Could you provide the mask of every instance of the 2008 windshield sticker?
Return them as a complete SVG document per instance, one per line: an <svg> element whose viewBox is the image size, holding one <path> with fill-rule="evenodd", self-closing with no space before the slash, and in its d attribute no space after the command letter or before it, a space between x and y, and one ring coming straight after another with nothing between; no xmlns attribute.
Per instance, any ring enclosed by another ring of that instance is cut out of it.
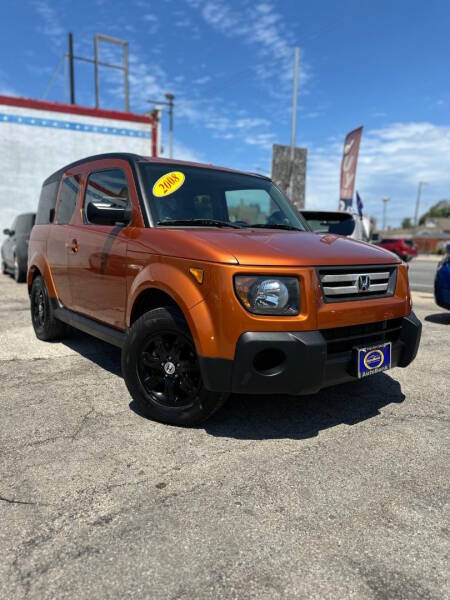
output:
<svg viewBox="0 0 450 600"><path fill-rule="evenodd" d="M154 184L152 192L155 197L164 197L169 195L173 193L179 189L183 184L185 180L185 175L181 172L177 171L173 171L166 174L160 177Z"/></svg>

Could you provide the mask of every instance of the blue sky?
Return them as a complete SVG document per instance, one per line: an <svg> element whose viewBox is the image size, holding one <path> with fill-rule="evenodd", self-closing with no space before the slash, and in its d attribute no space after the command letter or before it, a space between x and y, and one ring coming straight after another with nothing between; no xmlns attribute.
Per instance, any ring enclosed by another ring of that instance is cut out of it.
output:
<svg viewBox="0 0 450 600"><path fill-rule="evenodd" d="M306 1L186 0L70 1L30 0L21 2L3 1L0 29L0 92L41 99L67 46L67 31L74 31L75 53L92 57L94 32L125 38L130 44L130 68L131 109L139 113L148 109L147 98L161 98L167 90L176 94L175 131L176 156L261 172L270 173L271 143L289 143L290 134L293 46L298 45L302 54L297 135L297 143L308 148L306 207L337 208L340 160L345 133L362 124L364 128L356 184L369 214L381 218L383 195L391 198L388 223L398 225L403 216L413 216L418 180L427 181L423 194L423 208L450 196L450 84L448 58L450 54L450 4L440 0L378 0ZM124 100L119 73L101 71L101 103L104 108L121 108ZM76 63L77 102L92 106L94 101L93 70L90 65ZM63 69L47 98L62 101L68 96ZM119 51L104 46L102 53L103 60L120 60ZM163 117L164 137L167 146L167 116Z"/></svg>

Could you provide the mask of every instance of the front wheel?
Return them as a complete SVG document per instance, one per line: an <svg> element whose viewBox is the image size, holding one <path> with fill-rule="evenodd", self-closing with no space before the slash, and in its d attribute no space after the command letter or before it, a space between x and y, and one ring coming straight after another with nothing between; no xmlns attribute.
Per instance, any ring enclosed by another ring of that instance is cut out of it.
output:
<svg viewBox="0 0 450 600"><path fill-rule="evenodd" d="M186 323L181 313L175 309L168 307L151 310L139 318L132 326L122 352L122 371L127 387L139 410L149 418L168 424L190 426L204 421L223 405L229 394L212 392L204 388L197 355L193 341Z"/></svg>

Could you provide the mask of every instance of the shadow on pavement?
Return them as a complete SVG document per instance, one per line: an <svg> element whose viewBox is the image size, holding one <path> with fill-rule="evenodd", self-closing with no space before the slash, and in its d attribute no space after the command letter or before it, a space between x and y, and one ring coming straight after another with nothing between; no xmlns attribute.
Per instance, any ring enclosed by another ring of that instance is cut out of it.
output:
<svg viewBox="0 0 450 600"><path fill-rule="evenodd" d="M82 332L73 330L69 336L62 340L63 344L107 371L117 376L121 376L121 350L110 344Z"/></svg>
<svg viewBox="0 0 450 600"><path fill-rule="evenodd" d="M317 436L321 431L340 424L353 425L379 415L382 408L392 403L401 403L405 398L399 383L387 375L382 373L363 381L345 384L325 389L315 395L294 397L288 396L232 396L224 408L203 425L206 432L214 436L253 440L290 438L295 439L305 439Z"/></svg>
<svg viewBox="0 0 450 600"><path fill-rule="evenodd" d="M401 403L405 398L399 383L383 372L365 380L327 388L315 395L294 397L290 396L270 396L232 395L224 407L202 426L211 436L254 440L286 438L305 439L317 436L320 431L341 424L353 425L379 415L382 408L392 403ZM116 347L81 332L76 332L62 341L65 345L102 368L121 377L121 351ZM132 400L129 406L132 411L144 418ZM449 316L444 314L431 316Z"/></svg>
<svg viewBox="0 0 450 600"><path fill-rule="evenodd" d="M439 324L450 325L450 312L444 312L440 313L433 313L425 317L425 320L432 323Z"/></svg>

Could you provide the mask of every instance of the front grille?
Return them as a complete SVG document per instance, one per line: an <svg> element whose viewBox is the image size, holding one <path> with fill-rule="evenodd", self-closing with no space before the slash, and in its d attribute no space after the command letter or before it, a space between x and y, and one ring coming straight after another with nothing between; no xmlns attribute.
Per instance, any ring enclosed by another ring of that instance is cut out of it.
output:
<svg viewBox="0 0 450 600"><path fill-rule="evenodd" d="M402 318L372 323L328 329L324 329L320 331L327 342L327 352L329 356L351 351L354 347L367 347L390 341L394 343L400 338L401 332Z"/></svg>
<svg viewBox="0 0 450 600"><path fill-rule="evenodd" d="M351 300L359 300L367 298L375 298L392 295L395 290L397 271L397 267L389 265L390 266L364 267L336 267L322 268L318 269L318 275L322 290L325 302L339 302Z"/></svg>

